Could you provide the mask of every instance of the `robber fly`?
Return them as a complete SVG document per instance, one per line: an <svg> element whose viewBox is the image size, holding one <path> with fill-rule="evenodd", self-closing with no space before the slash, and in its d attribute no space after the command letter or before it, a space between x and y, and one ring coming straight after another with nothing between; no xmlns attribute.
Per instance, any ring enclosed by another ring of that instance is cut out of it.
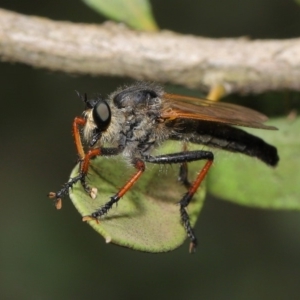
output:
<svg viewBox="0 0 300 300"><path fill-rule="evenodd" d="M275 167L279 160L276 147L268 144L261 139L233 126L240 126L273 130L277 128L264 125L267 117L253 110L240 106L166 93L161 86L151 83L140 82L124 88L120 88L105 98L98 96L94 99L88 100L86 95L81 97L86 106L82 117L75 117L73 124L73 130L75 142L80 162L80 170L79 175L70 179L57 193L49 192L49 197L55 199L56 207L61 208L61 199L68 194L70 188L79 180L86 192L94 199L97 194L97 189L89 186L86 179L91 159L97 156L111 156L120 155L137 170L134 174L104 205L82 219L87 220L97 220L111 209L113 204L117 203L124 194L129 191L147 169L146 164L179 164L179 181L185 186L187 191L179 201L179 211L182 223L190 240L190 252L195 251L197 240L186 209L209 170L214 160L213 152L204 150L188 151L188 144L193 143L245 154L259 159L268 165ZM153 156L152 152L167 140L183 141L184 147L182 152ZM206 160L205 164L192 183L187 175L187 166L190 161ZM82 140L89 146L87 152L84 151Z"/></svg>

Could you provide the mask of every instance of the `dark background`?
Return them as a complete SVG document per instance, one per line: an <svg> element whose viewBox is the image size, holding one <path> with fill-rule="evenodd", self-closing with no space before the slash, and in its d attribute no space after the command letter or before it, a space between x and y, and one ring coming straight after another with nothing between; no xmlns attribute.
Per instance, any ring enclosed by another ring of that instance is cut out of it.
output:
<svg viewBox="0 0 300 300"><path fill-rule="evenodd" d="M105 244L103 238L82 222L80 216L69 201L65 199L63 210L58 212L46 196L48 192L56 189L67 179L76 158L75 149L71 133L71 124L74 116L80 115L83 107L73 91L109 93L129 79L101 77L79 77L39 70L20 64L0 63L0 93L2 108L1 126L0 237L0 299L139 299L239 299L298 299L300 292L300 214L296 212L265 211L238 206L219 200L209 198L197 223L196 230L200 245L195 255L188 255L188 242L173 252L165 254L147 254ZM235 37L247 35L252 38L287 38L300 36L300 8L291 0L231 0L223 1L211 0L193 1L152 1L155 16L160 27L180 32L215 37ZM26 14L43 16L56 20L68 20L76 22L103 22L103 18L92 11L81 2L72 0L54 1L14 0L0 0L0 7ZM247 97L247 103L256 106L256 97ZM277 94L280 100L284 94Z"/></svg>

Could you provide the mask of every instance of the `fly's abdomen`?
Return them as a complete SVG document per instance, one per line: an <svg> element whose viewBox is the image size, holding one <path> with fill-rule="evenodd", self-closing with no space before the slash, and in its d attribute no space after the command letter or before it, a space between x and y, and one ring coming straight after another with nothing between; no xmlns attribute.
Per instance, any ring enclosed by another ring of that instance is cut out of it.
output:
<svg viewBox="0 0 300 300"><path fill-rule="evenodd" d="M276 147L273 146L267 143L260 138L246 132L241 129L218 123L199 121L184 125L178 134L172 135L171 139L182 140L187 140L193 143L205 145L226 150L226 151L242 153L249 156L256 157L270 166L276 166L279 160L279 158Z"/></svg>

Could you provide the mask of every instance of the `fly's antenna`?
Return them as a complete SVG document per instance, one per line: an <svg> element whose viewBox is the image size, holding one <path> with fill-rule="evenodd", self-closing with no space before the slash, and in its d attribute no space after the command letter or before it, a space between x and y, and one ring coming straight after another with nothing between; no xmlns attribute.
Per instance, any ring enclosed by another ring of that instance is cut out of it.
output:
<svg viewBox="0 0 300 300"><path fill-rule="evenodd" d="M87 99L87 95L88 94L84 93L84 96L80 94L76 89L75 91L76 93L79 98L86 104L88 100Z"/></svg>

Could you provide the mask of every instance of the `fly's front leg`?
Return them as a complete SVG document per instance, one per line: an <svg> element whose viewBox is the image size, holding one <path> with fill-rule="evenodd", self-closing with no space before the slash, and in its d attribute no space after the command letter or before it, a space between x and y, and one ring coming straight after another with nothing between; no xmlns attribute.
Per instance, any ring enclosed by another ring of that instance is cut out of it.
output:
<svg viewBox="0 0 300 300"><path fill-rule="evenodd" d="M72 128L73 132L74 139L80 163L80 171L79 175L71 179L66 183L63 186L57 193L51 192L48 194L48 198L55 199L55 205L58 210L62 207L62 197L69 195L69 189L73 187L73 185L80 181L82 185L92 198L96 198L97 189L93 189L89 187L86 183L86 177L90 163L90 159L96 156L101 154L100 149L96 149L90 150L86 155L83 148L82 141L80 133L80 128L86 124L86 119L80 117L76 117L73 122Z"/></svg>
<svg viewBox="0 0 300 300"><path fill-rule="evenodd" d="M85 155L82 143L79 126L83 126L86 124L86 120L85 119L80 117L76 117L73 122L72 128L73 132L74 139L77 151L79 158L79 160L84 160L82 159L86 156Z"/></svg>
<svg viewBox="0 0 300 300"><path fill-rule="evenodd" d="M66 183L63 186L57 193L51 192L48 195L49 198L55 199L55 205L57 209L60 209L62 205L62 197L69 195L69 189L73 187L74 184L80 181L83 187L88 194L94 199L97 194L97 189L89 187L89 186L86 182L86 176L87 176L90 164L90 160L95 157L101 155L107 156L111 156L119 154L122 148L96 148L90 150L86 153L81 161L79 175L71 179Z"/></svg>
<svg viewBox="0 0 300 300"><path fill-rule="evenodd" d="M197 244L197 240L193 229L190 223L189 215L186 210L186 208L192 199L193 195L195 194L201 183L204 179L210 168L212 164L214 157L212 152L199 150L199 151L182 152L178 153L170 154L147 158L147 161L151 163L161 164L180 163L182 167L189 162L206 159L207 161L203 168L197 176L195 180L189 187L187 192L179 202L180 208L180 214L182 223L185 229L190 240L190 247L189 249L191 253L195 251Z"/></svg>
<svg viewBox="0 0 300 300"><path fill-rule="evenodd" d="M82 174L80 173L79 175L73 178L72 178L66 183L63 186L58 192L50 192L48 195L49 198L54 199L55 205L57 209L61 209L62 205L62 198L67 195L69 194L69 189L72 188L75 183L82 180ZM79 126L80 127L85 125L86 121L85 119L80 117L76 117L73 122L72 128L73 132L74 139L79 159L80 162L84 159L85 155L81 139Z"/></svg>
<svg viewBox="0 0 300 300"><path fill-rule="evenodd" d="M83 221L94 220L98 221L98 218L104 215L112 208L113 204L117 203L120 199L121 197L125 195L125 193L131 189L132 187L138 180L141 176L145 170L145 166L144 162L140 159L135 159L133 162L134 167L138 170L137 171L128 181L115 195L111 197L109 201L104 205L94 212L89 216L87 216L83 217Z"/></svg>
<svg viewBox="0 0 300 300"><path fill-rule="evenodd" d="M78 176L72 178L66 183L63 186L58 192L50 192L48 195L49 198L54 199L56 208L59 209L62 207L62 198L68 195L69 193L69 189L73 187L78 181L80 181L85 190L93 199L95 198L97 193L97 189L95 188L91 188L87 185L86 181L86 177L89 167L91 158L92 158L101 154L101 150L102 149L99 148L88 151L87 153L84 157L80 164L80 171Z"/></svg>
<svg viewBox="0 0 300 300"><path fill-rule="evenodd" d="M73 186L76 182L80 181L82 176L79 173L79 175L73 178L72 178L66 183L63 186L58 192L51 192L47 195L50 199L54 199L54 202L56 209L61 209L62 205L62 198L67 195L69 194L69 189L73 187Z"/></svg>

